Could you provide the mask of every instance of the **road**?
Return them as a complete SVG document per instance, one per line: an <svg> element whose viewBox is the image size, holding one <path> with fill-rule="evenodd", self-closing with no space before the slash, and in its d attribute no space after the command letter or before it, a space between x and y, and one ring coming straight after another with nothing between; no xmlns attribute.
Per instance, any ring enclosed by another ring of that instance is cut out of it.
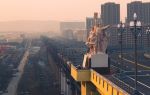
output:
<svg viewBox="0 0 150 95"><path fill-rule="evenodd" d="M25 69L21 79L18 85L17 94L18 95L59 95L58 82L55 77L58 75L54 73L58 71L54 68L54 64L51 57L49 56L48 58L47 52L48 54L46 47L40 44L37 46L40 47L40 50L36 52L35 52L31 50L30 52L28 64L25 67ZM36 44L36 41L33 42ZM35 46L32 43L33 47Z"/></svg>
<svg viewBox="0 0 150 95"><path fill-rule="evenodd" d="M123 83L124 85L128 85L128 88L130 88L134 90L135 78L135 67L134 56L131 52L131 54L129 53L127 53L123 55L123 64L121 64L120 60L120 56L116 54L112 56L112 64L111 62L112 68L117 67L123 71L123 75L120 74L122 73L117 73L111 76L114 77L109 79L113 81L115 80L113 79L120 81L122 84L121 84L115 83L119 86L122 86ZM137 68L138 66L137 81L137 90L143 95L149 95L150 91L150 82L149 84L150 76L150 59L148 59L144 58L144 54L142 53L138 53L138 61ZM118 56L118 58L116 57Z"/></svg>
<svg viewBox="0 0 150 95"><path fill-rule="evenodd" d="M16 95L17 87L19 82L24 70L24 66L26 65L28 58L29 54L29 50L27 48L26 52L25 52L23 57L22 60L21 60L19 65L17 69L18 69L18 72L14 75L16 76L12 78L7 88L7 89L6 93L1 94L4 95ZM30 41L30 43L28 47L30 47L31 43Z"/></svg>

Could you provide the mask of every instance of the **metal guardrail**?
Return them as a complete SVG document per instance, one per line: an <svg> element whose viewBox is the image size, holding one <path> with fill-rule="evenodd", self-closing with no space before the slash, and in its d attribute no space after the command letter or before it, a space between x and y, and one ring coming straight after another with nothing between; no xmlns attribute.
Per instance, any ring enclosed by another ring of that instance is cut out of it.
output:
<svg viewBox="0 0 150 95"><path fill-rule="evenodd" d="M91 70L91 82L99 89L101 90L99 91L105 95L109 95L107 94L114 95L131 95L123 89L118 86L106 78L102 75L101 75L95 71L93 70Z"/></svg>

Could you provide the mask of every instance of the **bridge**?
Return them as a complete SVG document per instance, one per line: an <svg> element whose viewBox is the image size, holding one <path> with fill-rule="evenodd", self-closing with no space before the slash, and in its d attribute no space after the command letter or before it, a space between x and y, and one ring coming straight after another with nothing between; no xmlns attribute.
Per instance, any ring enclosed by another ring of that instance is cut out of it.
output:
<svg viewBox="0 0 150 95"><path fill-rule="evenodd" d="M63 95L133 95L135 90L134 87L134 80L135 82L134 75L134 59L133 54L123 53L124 55L124 66L123 68L119 62L119 60L118 53L112 52L114 53L109 54L110 60L110 74L102 74L98 71L94 69L84 69L80 68L81 63L82 65L83 55L84 55L86 51L86 47L83 42L77 42L73 40L57 39L43 38L43 40L46 46L47 46L47 50L48 52L56 62L58 64L55 64L59 70L58 74L60 81L60 94ZM138 82L138 86L137 90L139 91L139 95L149 95L150 86L149 82L150 76L149 59L145 59L143 60L139 60L138 63ZM120 71L120 70L124 71L123 76ZM142 56L141 53L140 56Z"/></svg>

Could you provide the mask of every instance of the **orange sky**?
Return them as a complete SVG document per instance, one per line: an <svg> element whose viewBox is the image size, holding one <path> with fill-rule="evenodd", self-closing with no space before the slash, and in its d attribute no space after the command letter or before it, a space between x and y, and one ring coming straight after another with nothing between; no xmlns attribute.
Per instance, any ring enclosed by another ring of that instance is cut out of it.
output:
<svg viewBox="0 0 150 95"><path fill-rule="evenodd" d="M120 3L121 5L121 19L123 19L126 15L126 3L133 1L136 1L134 0L0 0L0 21L20 20L62 20L60 21L68 20L85 20L85 17L88 16L92 16L94 11L99 12L100 12L100 5L106 2L113 2ZM150 0L142 0L140 1L146 2L150 1Z"/></svg>

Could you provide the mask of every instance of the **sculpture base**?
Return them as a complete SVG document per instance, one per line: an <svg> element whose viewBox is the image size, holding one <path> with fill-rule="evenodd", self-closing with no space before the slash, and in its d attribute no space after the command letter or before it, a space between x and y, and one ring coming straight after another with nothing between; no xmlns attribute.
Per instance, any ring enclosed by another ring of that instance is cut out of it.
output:
<svg viewBox="0 0 150 95"><path fill-rule="evenodd" d="M95 54L91 56L91 68L97 68L99 67L102 68L100 67L104 68L108 68L108 55L103 53L98 53L100 54Z"/></svg>
<svg viewBox="0 0 150 95"><path fill-rule="evenodd" d="M98 72L98 73L103 74L110 74L110 66L109 62L110 64L109 60L108 55L103 53L97 53L99 54L92 55L91 60L91 64L92 62L91 67L91 68Z"/></svg>
<svg viewBox="0 0 150 95"><path fill-rule="evenodd" d="M91 68L100 73L101 74L109 74L110 72L110 64L109 59L107 54L102 53L98 53L98 54L91 55L87 54L84 55L84 59L83 62L82 67L88 69L86 68Z"/></svg>

